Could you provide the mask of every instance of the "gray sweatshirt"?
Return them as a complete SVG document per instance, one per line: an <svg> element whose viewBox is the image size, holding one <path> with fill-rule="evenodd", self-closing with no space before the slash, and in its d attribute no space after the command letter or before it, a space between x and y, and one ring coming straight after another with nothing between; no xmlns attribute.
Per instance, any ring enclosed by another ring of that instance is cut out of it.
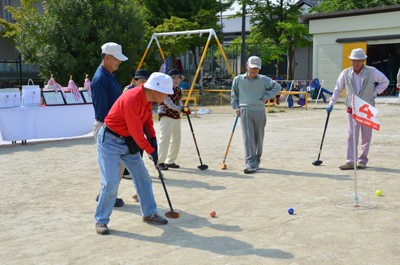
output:
<svg viewBox="0 0 400 265"><path fill-rule="evenodd" d="M281 90L281 86L277 83L268 77L263 75L258 74L255 78L249 79L246 72L245 74L239 75L234 78L232 85L231 102L233 109L238 109L261 110L265 109L265 105L262 100L263 96L266 100L273 99Z"/></svg>

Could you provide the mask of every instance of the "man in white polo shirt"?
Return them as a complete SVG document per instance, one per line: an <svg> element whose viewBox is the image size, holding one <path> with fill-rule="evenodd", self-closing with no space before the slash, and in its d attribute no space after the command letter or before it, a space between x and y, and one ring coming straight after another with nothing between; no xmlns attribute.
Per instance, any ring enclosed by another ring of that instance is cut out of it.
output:
<svg viewBox="0 0 400 265"><path fill-rule="evenodd" d="M367 57L362 49L353 49L350 56L349 56L352 66L342 71L337 81L333 94L327 107L327 112L331 112L334 105L344 89L346 90L346 96L345 103L347 107L348 119L348 129L349 135L348 139L346 163L338 167L342 170L349 170L354 168L353 131L352 104L353 93L371 105L375 107L375 99L376 95L381 93L387 88L389 81L383 73L376 69L376 68L364 65L364 63ZM356 158L359 134L361 128L361 154L357 160L357 168L364 169L368 161L368 155L372 134L372 128L356 123L355 127L356 139Z"/></svg>
<svg viewBox="0 0 400 265"><path fill-rule="evenodd" d="M266 76L258 74L261 67L261 59L256 56L251 56L246 63L247 72L244 74L236 76L232 84L231 101L232 107L236 110L236 114L241 118L242 135L244 144L245 156L245 166L244 173L249 173L256 172L259 168L263 149L264 131L266 124L266 114L265 105L268 99L272 99L281 91L281 86Z"/></svg>

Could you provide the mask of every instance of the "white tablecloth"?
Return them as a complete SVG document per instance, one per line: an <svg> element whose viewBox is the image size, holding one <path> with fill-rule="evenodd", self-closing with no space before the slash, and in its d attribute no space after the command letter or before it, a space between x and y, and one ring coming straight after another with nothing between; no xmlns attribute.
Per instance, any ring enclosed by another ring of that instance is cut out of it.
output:
<svg viewBox="0 0 400 265"><path fill-rule="evenodd" d="M0 131L4 142L5 141L16 141L36 139L73 137L85 135L89 133L93 130L94 118L94 109L92 104L87 104L83 105L58 106L44 107L24 107L4 109L0 109Z"/></svg>

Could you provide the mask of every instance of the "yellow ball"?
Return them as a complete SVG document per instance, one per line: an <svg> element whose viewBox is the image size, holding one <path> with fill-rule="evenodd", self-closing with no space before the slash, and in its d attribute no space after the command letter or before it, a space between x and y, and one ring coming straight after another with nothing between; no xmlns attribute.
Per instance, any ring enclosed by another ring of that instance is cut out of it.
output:
<svg viewBox="0 0 400 265"><path fill-rule="evenodd" d="M377 196L381 196L382 195L382 191L380 190L376 190L376 194Z"/></svg>

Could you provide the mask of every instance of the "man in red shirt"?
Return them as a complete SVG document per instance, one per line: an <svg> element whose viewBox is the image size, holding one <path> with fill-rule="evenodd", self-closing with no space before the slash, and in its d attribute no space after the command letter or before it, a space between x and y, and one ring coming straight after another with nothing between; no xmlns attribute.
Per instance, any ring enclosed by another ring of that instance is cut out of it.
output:
<svg viewBox="0 0 400 265"><path fill-rule="evenodd" d="M105 119L104 125L99 131L97 144L98 148L98 158L101 171L101 180L103 184L97 206L95 215L96 225L96 230L98 234L109 234L108 225L118 191L119 183L119 162L123 163L132 177L140 203L143 221L156 224L165 224L169 221L158 215L152 188L152 181L145 166L139 151L140 149L144 150L151 155L156 166L158 159L156 134L153 127L152 106L152 102L161 103L168 95L173 93L173 83L171 77L161 73L153 73L144 85L133 88L122 94L114 104ZM146 127L150 137L150 141L144 137L144 127Z"/></svg>

